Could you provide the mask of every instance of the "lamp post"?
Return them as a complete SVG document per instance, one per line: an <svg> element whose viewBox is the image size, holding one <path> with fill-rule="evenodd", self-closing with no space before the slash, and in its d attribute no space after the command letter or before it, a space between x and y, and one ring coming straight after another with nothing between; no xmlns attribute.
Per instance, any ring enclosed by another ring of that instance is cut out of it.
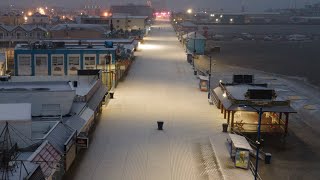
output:
<svg viewBox="0 0 320 180"><path fill-rule="evenodd" d="M210 65L209 70L209 76L208 89L208 99L210 99L210 94L211 80L211 70L212 62L212 58L210 55L210 63L209 67Z"/></svg>
<svg viewBox="0 0 320 180"><path fill-rule="evenodd" d="M188 30L187 32L186 45L186 52L187 54L188 46L188 38L189 40L188 35Z"/></svg>
<svg viewBox="0 0 320 180"><path fill-rule="evenodd" d="M196 50L195 46L196 42L195 44L196 38L196 32L194 32L194 36L193 41L194 44L193 45L194 48L193 53L193 68L195 68L194 59L196 58L194 58L196 54Z"/></svg>
<svg viewBox="0 0 320 180"><path fill-rule="evenodd" d="M258 125L257 129L257 133L256 148L256 155L255 170L254 179L257 180L258 176L258 168L259 158L259 154L261 142L261 126L262 114L264 113L262 109L262 107L258 107L260 108L258 109L250 105L239 105L239 107L249 107L253 109L258 113L259 113Z"/></svg>

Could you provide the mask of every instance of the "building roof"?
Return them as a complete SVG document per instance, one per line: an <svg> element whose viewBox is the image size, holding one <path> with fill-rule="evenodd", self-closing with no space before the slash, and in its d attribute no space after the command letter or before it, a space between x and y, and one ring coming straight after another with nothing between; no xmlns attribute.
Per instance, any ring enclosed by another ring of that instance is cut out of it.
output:
<svg viewBox="0 0 320 180"><path fill-rule="evenodd" d="M59 24L50 28L50 31L55 31L72 30L90 30L99 32L104 33L108 31L103 25L97 24Z"/></svg>
<svg viewBox="0 0 320 180"><path fill-rule="evenodd" d="M7 92L26 91L69 91L73 90L69 82L65 81L60 81L40 82L12 82L8 81L10 82L4 82L0 83L0 92L4 92L3 91Z"/></svg>
<svg viewBox="0 0 320 180"><path fill-rule="evenodd" d="M235 134L230 134L229 132L229 136L232 142L235 147L235 148L244 149L251 151L253 150L252 148L244 136L237 135Z"/></svg>
<svg viewBox="0 0 320 180"><path fill-rule="evenodd" d="M78 134L79 133L83 130L82 129L85 125L87 121L79 116L80 115L75 115L65 120L64 123L65 124L72 128L72 129L77 130Z"/></svg>
<svg viewBox="0 0 320 180"><path fill-rule="evenodd" d="M0 104L0 112L1 116L0 117L0 121L31 121L31 104L29 103L13 103L11 104Z"/></svg>
<svg viewBox="0 0 320 180"><path fill-rule="evenodd" d="M107 92L108 91L106 86L102 85L95 93L88 102L88 104L87 104L89 108L92 108L90 109L95 110L103 99Z"/></svg>
<svg viewBox="0 0 320 180"><path fill-rule="evenodd" d="M49 177L55 170L55 167L59 164L61 159L61 155L59 153L48 141L44 141L37 149L36 151L32 153L28 159L30 161L35 163L40 164L41 169L45 177Z"/></svg>
<svg viewBox="0 0 320 180"><path fill-rule="evenodd" d="M193 32L189 32L191 33L188 33L182 36L182 38L186 39L186 38L190 39L194 39L198 40L205 39L203 40L207 39L202 35L199 33Z"/></svg>
<svg viewBox="0 0 320 180"><path fill-rule="evenodd" d="M72 129L66 125L65 125L60 122L54 126L46 136L45 139L49 141L55 148L56 149L62 154L64 153L64 146L65 144L73 134L74 132L75 134L75 130Z"/></svg>
<svg viewBox="0 0 320 180"><path fill-rule="evenodd" d="M128 15L130 16L126 15L114 15L113 14L112 19L146 19L149 17L147 16L132 16Z"/></svg>
<svg viewBox="0 0 320 180"><path fill-rule="evenodd" d="M265 100L261 101L249 100L244 99L244 98L240 99L236 99L237 95L237 92L234 97L234 94L230 92L226 92L219 86L220 87L216 87L213 91L215 97L219 99L225 108L230 111L248 111L255 112L261 107L263 107L263 111L266 112L281 112L296 113L296 111L290 106L290 102L289 101L285 101ZM244 105L249 105L251 106L242 107L238 107ZM231 95L226 95L226 94L230 94ZM233 92L235 91L233 88ZM241 84L240 87L242 87Z"/></svg>
<svg viewBox="0 0 320 180"><path fill-rule="evenodd" d="M12 26L4 25L0 25L0 28L2 28L9 32L11 32L15 30L16 29L20 28L24 30L25 31L30 32L37 29L47 32L47 29L41 26L29 24L24 24L22 25Z"/></svg>
<svg viewBox="0 0 320 180"><path fill-rule="evenodd" d="M225 86L225 87L230 94L232 94L233 97L238 100L244 100L246 99L245 95L249 88L250 89L255 89L266 90L270 90L270 88L260 86L256 86L248 84L236 84L238 85ZM276 98L275 100L277 100Z"/></svg>
<svg viewBox="0 0 320 180"><path fill-rule="evenodd" d="M46 48L47 52L59 50L89 50L87 51L94 50L92 51L101 50L106 50L113 51L117 49L117 47L115 44L112 48L106 47L105 46L101 44L97 45L94 45L90 47L87 45L73 45L67 44L62 47L52 48ZM33 47L29 44L18 44L15 46L15 50L33 50Z"/></svg>

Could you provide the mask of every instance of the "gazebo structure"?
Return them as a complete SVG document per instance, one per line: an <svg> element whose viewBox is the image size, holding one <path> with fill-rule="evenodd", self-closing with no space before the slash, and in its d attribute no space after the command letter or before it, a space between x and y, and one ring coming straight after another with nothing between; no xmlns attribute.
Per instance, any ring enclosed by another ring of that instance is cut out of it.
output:
<svg viewBox="0 0 320 180"><path fill-rule="evenodd" d="M277 97L275 90L268 88L268 84L253 84L253 75L234 75L233 82L231 83L219 83L219 86L212 90L211 91L211 99L220 110L229 125L233 131L244 133L256 133L258 124L259 115L258 111L261 107L263 112L261 120L261 133L276 133L286 135L288 131L289 115L291 113L297 113L290 105L290 100L283 100Z"/></svg>

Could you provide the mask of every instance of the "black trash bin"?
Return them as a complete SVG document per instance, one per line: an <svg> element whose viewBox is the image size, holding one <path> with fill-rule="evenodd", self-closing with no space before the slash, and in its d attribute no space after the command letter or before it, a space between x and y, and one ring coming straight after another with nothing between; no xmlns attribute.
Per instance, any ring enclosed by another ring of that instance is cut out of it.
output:
<svg viewBox="0 0 320 180"><path fill-rule="evenodd" d="M113 99L114 97L114 92L110 92L109 95L110 93L110 99Z"/></svg>
<svg viewBox="0 0 320 180"><path fill-rule="evenodd" d="M265 156L265 164L271 164L271 157L272 157L271 153L266 153Z"/></svg>
<svg viewBox="0 0 320 180"><path fill-rule="evenodd" d="M158 129L159 130L163 130L163 126L164 122L162 121L157 121Z"/></svg>
<svg viewBox="0 0 320 180"><path fill-rule="evenodd" d="M194 70L194 75L197 75L197 70Z"/></svg>
<svg viewBox="0 0 320 180"><path fill-rule="evenodd" d="M223 132L227 132L228 128L228 124L227 123L223 123L222 125L223 129Z"/></svg>

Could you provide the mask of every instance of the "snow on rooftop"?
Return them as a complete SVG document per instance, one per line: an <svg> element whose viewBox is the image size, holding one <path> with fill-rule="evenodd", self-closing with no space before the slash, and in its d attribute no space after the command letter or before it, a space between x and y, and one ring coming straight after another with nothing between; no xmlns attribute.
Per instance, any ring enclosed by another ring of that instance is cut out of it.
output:
<svg viewBox="0 0 320 180"><path fill-rule="evenodd" d="M1 116L0 117L0 121L31 121L31 104L29 103L13 103L11 104L0 104L0 112Z"/></svg>
<svg viewBox="0 0 320 180"><path fill-rule="evenodd" d="M72 90L72 89L69 83L65 81L66 82L10 82L0 83L0 89L3 91L61 91Z"/></svg>
<svg viewBox="0 0 320 180"><path fill-rule="evenodd" d="M247 99L245 97L245 93L250 89L255 89L268 90L271 88L268 88L260 86L255 86L247 84L242 84L238 85L226 86L225 87L227 90L235 99L239 100L243 100Z"/></svg>

